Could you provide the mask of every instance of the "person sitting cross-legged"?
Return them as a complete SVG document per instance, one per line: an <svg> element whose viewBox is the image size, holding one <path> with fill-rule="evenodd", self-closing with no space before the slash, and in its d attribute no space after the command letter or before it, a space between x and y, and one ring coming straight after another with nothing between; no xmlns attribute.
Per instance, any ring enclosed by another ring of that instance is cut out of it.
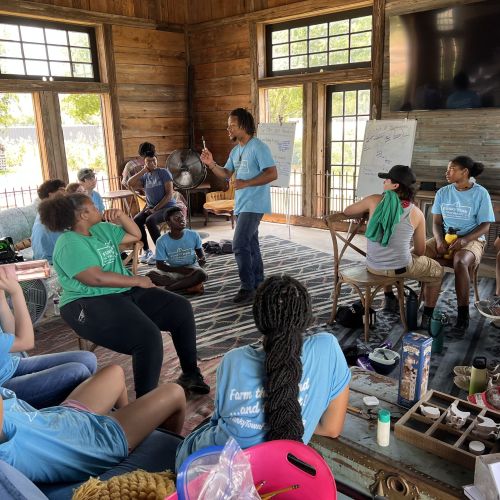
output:
<svg viewBox="0 0 500 500"><path fill-rule="evenodd" d="M155 285L163 286L169 291L184 291L188 293L203 293L203 284L207 279L207 274L202 268L206 261L202 246L201 238L197 232L186 228L186 219L180 207L174 206L165 211L165 221L169 227L170 231L159 238L156 244L156 270L147 274Z"/></svg>

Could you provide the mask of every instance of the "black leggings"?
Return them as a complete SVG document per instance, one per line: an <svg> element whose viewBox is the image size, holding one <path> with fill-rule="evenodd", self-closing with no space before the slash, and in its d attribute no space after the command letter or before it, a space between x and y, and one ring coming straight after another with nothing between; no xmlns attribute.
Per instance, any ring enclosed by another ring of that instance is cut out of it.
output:
<svg viewBox="0 0 500 500"><path fill-rule="evenodd" d="M136 287L125 292L75 300L61 307L61 316L80 337L117 352L132 355L133 368L136 397L143 395L157 387L163 360L163 343L161 331L170 331L183 373L194 373L198 371L196 353L196 332L194 316L190 302L185 298L170 292L156 288L145 289Z"/></svg>

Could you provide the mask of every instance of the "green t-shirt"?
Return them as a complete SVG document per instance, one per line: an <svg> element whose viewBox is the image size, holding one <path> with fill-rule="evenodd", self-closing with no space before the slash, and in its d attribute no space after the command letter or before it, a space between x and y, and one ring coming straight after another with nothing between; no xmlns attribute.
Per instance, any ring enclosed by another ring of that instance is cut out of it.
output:
<svg viewBox="0 0 500 500"><path fill-rule="evenodd" d="M130 289L131 287L120 288L112 287L99 287L87 286L73 277L88 268L98 266L104 271L130 276L131 274L123 265L118 246L126 233L122 227L111 223L98 223L90 228L90 236L85 236L73 231L64 232L58 239L55 246L53 256L53 263L63 290L60 301L61 306L78 299L88 297L94 297L108 294L121 293Z"/></svg>

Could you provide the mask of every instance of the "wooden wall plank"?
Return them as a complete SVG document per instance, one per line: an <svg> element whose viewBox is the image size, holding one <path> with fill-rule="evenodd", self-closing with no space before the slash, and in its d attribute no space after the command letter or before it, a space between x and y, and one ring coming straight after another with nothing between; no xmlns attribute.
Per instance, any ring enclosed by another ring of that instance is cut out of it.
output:
<svg viewBox="0 0 500 500"><path fill-rule="evenodd" d="M133 100L154 101L166 101L187 100L187 90L185 86L165 85L153 85L123 84L119 84L117 90L118 96L123 99Z"/></svg>
<svg viewBox="0 0 500 500"><path fill-rule="evenodd" d="M131 30L130 28L121 26L114 26L114 42L116 47L134 47L144 49L153 49L162 50L169 46L178 47L184 45L184 33L179 33L162 31L151 29L146 29L138 28Z"/></svg>
<svg viewBox="0 0 500 500"><path fill-rule="evenodd" d="M116 79L118 84L138 83L140 84L145 82L149 85L161 84L168 81L172 85L186 85L186 75L185 68L163 66L137 65L130 65L118 64L116 67Z"/></svg>

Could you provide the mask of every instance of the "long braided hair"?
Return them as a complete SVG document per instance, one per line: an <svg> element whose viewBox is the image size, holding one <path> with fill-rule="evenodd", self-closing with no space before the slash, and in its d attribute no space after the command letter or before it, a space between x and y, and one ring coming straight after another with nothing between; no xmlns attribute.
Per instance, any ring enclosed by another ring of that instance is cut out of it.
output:
<svg viewBox="0 0 500 500"><path fill-rule="evenodd" d="M268 277L257 291L253 305L253 313L256 326L264 336L265 368L267 379L265 386L266 393L265 416L267 427L267 440L286 439L301 441L304 431L300 405L298 401L300 380L302 375L302 365L300 357L302 348L302 334L311 322L312 316L311 300L306 288L298 281L288 275Z"/></svg>

